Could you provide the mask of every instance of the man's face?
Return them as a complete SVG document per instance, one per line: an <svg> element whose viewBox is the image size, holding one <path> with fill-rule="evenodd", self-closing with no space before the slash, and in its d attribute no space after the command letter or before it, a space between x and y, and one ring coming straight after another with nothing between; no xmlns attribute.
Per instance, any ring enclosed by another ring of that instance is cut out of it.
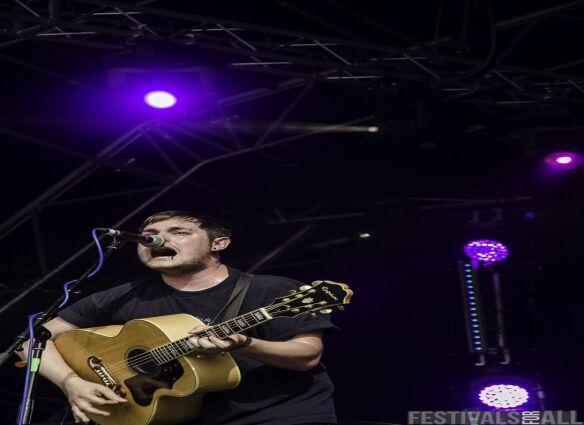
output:
<svg viewBox="0 0 584 425"><path fill-rule="evenodd" d="M141 262L150 268L163 273L181 273L196 272L205 268L212 259L212 252L211 245L206 232L195 222L179 218L172 218L147 225L141 233L145 235L161 235L166 241L163 247L149 248L138 244L138 255Z"/></svg>

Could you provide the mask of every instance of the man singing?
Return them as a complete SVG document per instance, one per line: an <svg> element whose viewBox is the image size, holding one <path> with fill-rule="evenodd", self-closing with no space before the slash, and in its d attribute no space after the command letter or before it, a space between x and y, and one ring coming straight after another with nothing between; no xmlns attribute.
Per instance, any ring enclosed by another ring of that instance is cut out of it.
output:
<svg viewBox="0 0 584 425"><path fill-rule="evenodd" d="M232 354L242 373L241 385L232 390L206 394L201 412L191 425L260 425L335 424L336 420L332 398L333 386L320 359L323 351L322 332L335 328L327 319L305 315L289 318L278 318L247 331L247 335L235 334L225 339L192 336L187 343L199 354L214 354L227 351ZM155 214L147 218L140 229L142 234L163 236L165 244L158 248L138 247L138 256L143 265L159 273L155 277L130 282L93 294L66 308L45 325L55 336L72 329L124 323L133 319L181 313L192 314L208 325L218 315L228 301L243 272L220 263L220 253L230 245L230 229L214 219L184 211L169 211ZM50 341L42 360L41 374L61 388L67 396L76 422L89 422L88 414L109 415L99 406L127 402L107 387L83 380L65 363ZM286 278L253 274L239 314L268 305L276 297L282 296L299 287L300 283ZM195 333L205 327L197 327L190 332Z"/></svg>

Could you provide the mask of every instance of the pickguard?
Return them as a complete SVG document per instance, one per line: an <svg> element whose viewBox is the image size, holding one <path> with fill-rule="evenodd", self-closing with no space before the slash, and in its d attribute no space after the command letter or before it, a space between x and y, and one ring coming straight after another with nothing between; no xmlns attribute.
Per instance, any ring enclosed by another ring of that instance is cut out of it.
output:
<svg viewBox="0 0 584 425"><path fill-rule="evenodd" d="M130 391L135 402L141 406L147 406L151 404L154 392L158 389L171 389L173 385L184 373L183 368L178 360L174 360L162 365L155 364L154 362L145 362L141 364L129 366L136 374L136 375L123 381ZM133 356L139 356L148 349L135 348L127 351L126 358L136 358Z"/></svg>

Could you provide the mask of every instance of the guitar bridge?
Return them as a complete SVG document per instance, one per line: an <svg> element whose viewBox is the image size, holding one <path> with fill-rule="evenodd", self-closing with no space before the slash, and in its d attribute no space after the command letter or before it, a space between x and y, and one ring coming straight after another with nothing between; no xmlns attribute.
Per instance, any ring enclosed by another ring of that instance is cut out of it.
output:
<svg viewBox="0 0 584 425"><path fill-rule="evenodd" d="M91 369L98 377L102 381L103 385L111 389L118 395L125 398L125 393L122 388L120 384L118 384L113 375L109 372L107 368L103 363L101 359L95 356L88 357L88 364Z"/></svg>

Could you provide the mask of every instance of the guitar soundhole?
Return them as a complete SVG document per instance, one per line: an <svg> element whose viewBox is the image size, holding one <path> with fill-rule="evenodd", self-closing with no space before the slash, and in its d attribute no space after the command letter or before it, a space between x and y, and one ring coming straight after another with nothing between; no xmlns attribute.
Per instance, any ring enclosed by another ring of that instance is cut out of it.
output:
<svg viewBox="0 0 584 425"><path fill-rule="evenodd" d="M152 401L152 397L155 391L159 389L171 389L173 385L183 374L184 370L179 361L177 360L170 361L161 365L156 364L152 358L145 354L146 349L136 348L129 351L127 355L128 362L129 367L136 373L136 375L123 381L130 391L135 402L141 406L148 406Z"/></svg>
<svg viewBox="0 0 584 425"><path fill-rule="evenodd" d="M148 350L137 348L130 350L127 354L128 364L132 370L136 373L143 375L150 376L154 376L158 375L160 371L160 367L149 354L143 354Z"/></svg>

